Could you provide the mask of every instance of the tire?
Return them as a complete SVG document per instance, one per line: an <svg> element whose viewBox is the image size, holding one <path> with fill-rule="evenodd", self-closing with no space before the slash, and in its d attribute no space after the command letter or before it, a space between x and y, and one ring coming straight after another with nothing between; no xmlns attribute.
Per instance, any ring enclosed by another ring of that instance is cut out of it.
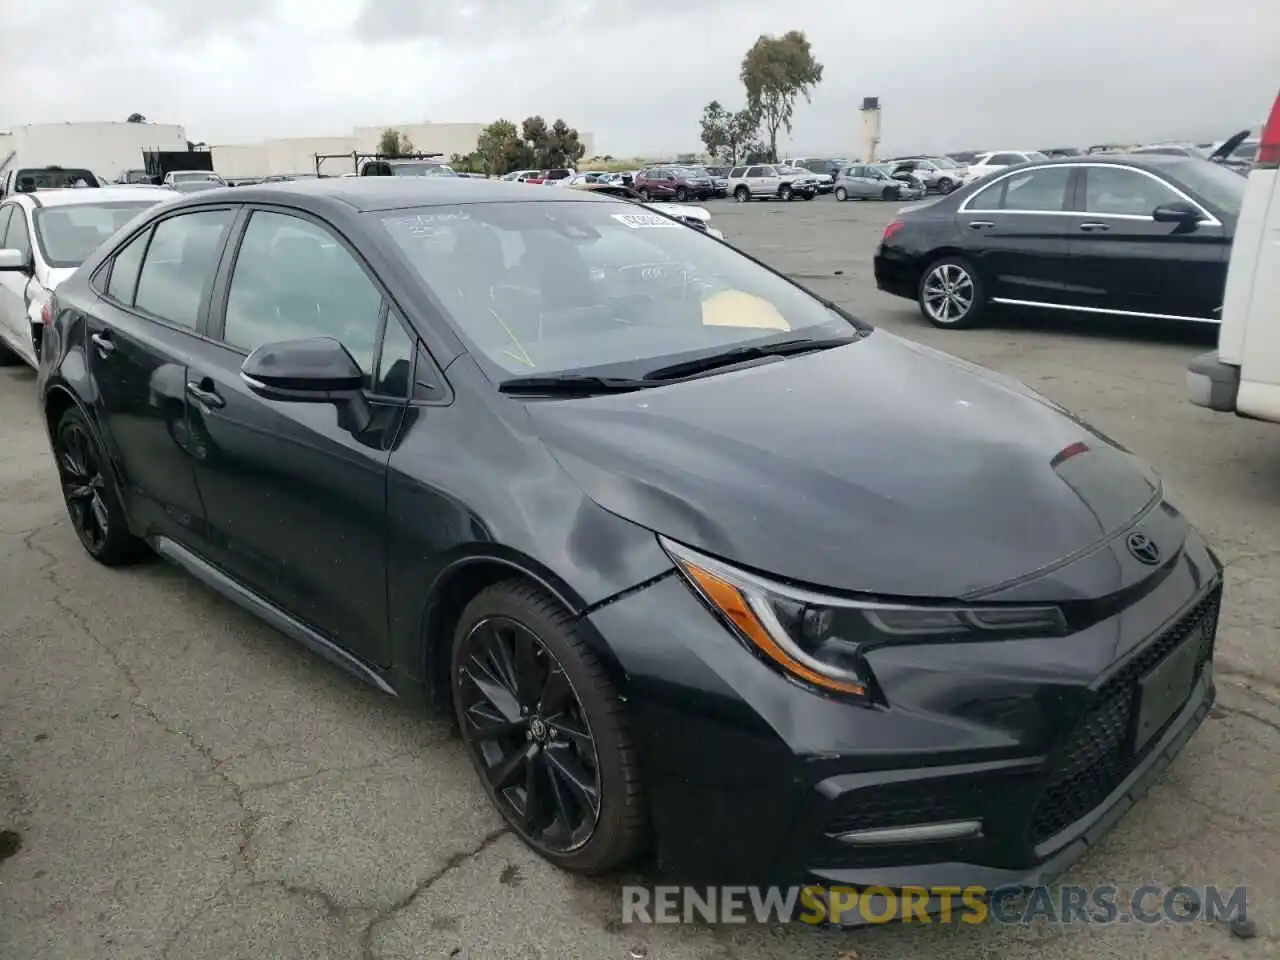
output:
<svg viewBox="0 0 1280 960"><path fill-rule="evenodd" d="M678 203L686 203L688 200L688 192L685 188L681 187L676 189L675 198Z"/></svg>
<svg viewBox="0 0 1280 960"><path fill-rule="evenodd" d="M807 192L802 195L803 199L807 201L811 201L815 198L815 194L811 192Z"/></svg>
<svg viewBox="0 0 1280 960"><path fill-rule="evenodd" d="M985 292L980 279L971 263L963 257L947 256L933 262L923 273L918 287L917 303L926 319L935 326L946 329L962 329L974 326L982 315L985 305Z"/></svg>
<svg viewBox="0 0 1280 960"><path fill-rule="evenodd" d="M649 191L645 188L641 188L638 192L639 198L644 202L649 202L650 198Z"/></svg>
<svg viewBox="0 0 1280 960"><path fill-rule="evenodd" d="M646 823L637 750L629 731L622 701L566 611L543 591L521 580L506 580L482 590L464 609L453 639L451 685L461 736L487 794L512 829L532 850L563 869L589 875L605 873L624 865L642 848ZM579 781L592 780L596 801L593 819L588 791L571 792L560 769L573 769ZM578 826L566 831L554 817L545 822L556 807ZM532 827L523 819L531 783L535 802ZM506 785L495 784L495 770L515 768ZM481 675L489 691L502 695L491 698L472 678ZM529 683L518 682L516 664L523 663ZM534 704L521 710L516 690L523 686L525 700ZM487 737L478 735L486 727L501 727L503 732Z"/></svg>
<svg viewBox="0 0 1280 960"><path fill-rule="evenodd" d="M900 198L900 193L896 188L890 187L885 187L882 192L882 200L887 201L895 200Z"/></svg>
<svg viewBox="0 0 1280 960"><path fill-rule="evenodd" d="M0 366L9 366L16 365L22 362L22 357L2 342L0 342Z"/></svg>
<svg viewBox="0 0 1280 960"><path fill-rule="evenodd" d="M834 192L835 199L840 202L843 202L847 200L847 190L843 187L837 187Z"/></svg>
<svg viewBox="0 0 1280 960"><path fill-rule="evenodd" d="M783 184L779 191L779 198L784 201L791 201L793 195L792 188L788 185Z"/></svg>
<svg viewBox="0 0 1280 960"><path fill-rule="evenodd" d="M134 563L148 556L151 551L146 543L129 531L127 520L107 459L92 429L78 408L72 407L61 416L54 434L54 455L68 513L78 538L89 555L104 566L117 567Z"/></svg>
<svg viewBox="0 0 1280 960"><path fill-rule="evenodd" d="M949 179L943 178L945 179L940 180L937 186L939 194L946 196L955 189L955 184Z"/></svg>
<svg viewBox="0 0 1280 960"><path fill-rule="evenodd" d="M749 189L744 186L740 186L734 190L734 197L737 202L742 203L746 203L751 199Z"/></svg>

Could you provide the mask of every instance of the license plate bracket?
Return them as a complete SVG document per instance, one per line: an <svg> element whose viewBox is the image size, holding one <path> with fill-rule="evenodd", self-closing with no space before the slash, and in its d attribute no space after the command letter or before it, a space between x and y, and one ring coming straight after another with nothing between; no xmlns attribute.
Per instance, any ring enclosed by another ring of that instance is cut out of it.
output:
<svg viewBox="0 0 1280 960"><path fill-rule="evenodd" d="M1134 751L1141 751L1151 739L1189 699L1195 682L1203 640L1203 628L1196 629L1165 658L1139 680L1137 719L1134 734Z"/></svg>

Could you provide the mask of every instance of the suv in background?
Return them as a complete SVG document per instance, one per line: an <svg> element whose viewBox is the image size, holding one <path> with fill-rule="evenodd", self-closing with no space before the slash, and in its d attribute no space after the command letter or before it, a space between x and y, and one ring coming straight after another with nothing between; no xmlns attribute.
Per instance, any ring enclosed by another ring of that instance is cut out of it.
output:
<svg viewBox="0 0 1280 960"><path fill-rule="evenodd" d="M924 185L927 190L946 195L964 183L967 170L949 158L941 157L911 157L892 160L895 173L903 172L910 173Z"/></svg>
<svg viewBox="0 0 1280 960"><path fill-rule="evenodd" d="M682 203L692 199L707 199L715 196L716 186L710 176L695 169L677 166L647 168L635 176L632 186L642 200L659 199L672 199Z"/></svg>
<svg viewBox="0 0 1280 960"><path fill-rule="evenodd" d="M736 167L731 170L728 182L728 192L739 202L770 197L788 201L796 197L812 201L819 191L819 182L816 176L807 170L782 164L754 164Z"/></svg>

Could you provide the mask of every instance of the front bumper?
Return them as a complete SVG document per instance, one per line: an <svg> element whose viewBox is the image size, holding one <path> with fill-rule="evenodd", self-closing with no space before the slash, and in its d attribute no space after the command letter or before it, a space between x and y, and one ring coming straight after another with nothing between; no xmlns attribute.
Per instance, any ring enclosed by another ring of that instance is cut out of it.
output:
<svg viewBox="0 0 1280 960"><path fill-rule="evenodd" d="M1188 364L1186 379L1188 397L1193 404L1220 412L1236 412L1240 383L1240 367L1220 362L1216 350L1197 356Z"/></svg>
<svg viewBox="0 0 1280 960"><path fill-rule="evenodd" d="M643 764L660 873L680 883L785 884L817 883L858 887L1020 886L1047 882L1071 865L1120 819L1199 727L1214 699L1212 659L1221 592L1220 567L1193 533L1185 550L1141 600L1065 641L1001 641L977 652L898 647L872 666L885 687L889 706L865 707L820 696L780 675L745 651L675 574L593 613L588 621L618 658ZM1141 747L1134 749L1139 683L1175 649L1195 651L1195 679L1190 695ZM982 826L976 836L852 845L846 835L975 820Z"/></svg>

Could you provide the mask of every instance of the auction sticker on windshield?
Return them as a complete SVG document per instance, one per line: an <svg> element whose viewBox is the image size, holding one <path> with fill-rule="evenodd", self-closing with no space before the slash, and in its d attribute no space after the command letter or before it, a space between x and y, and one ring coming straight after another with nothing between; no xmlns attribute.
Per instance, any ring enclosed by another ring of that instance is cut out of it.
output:
<svg viewBox="0 0 1280 960"><path fill-rule="evenodd" d="M613 219L625 226L632 229L651 228L681 228L681 224L677 222L655 214L637 213L629 213L612 215Z"/></svg>

